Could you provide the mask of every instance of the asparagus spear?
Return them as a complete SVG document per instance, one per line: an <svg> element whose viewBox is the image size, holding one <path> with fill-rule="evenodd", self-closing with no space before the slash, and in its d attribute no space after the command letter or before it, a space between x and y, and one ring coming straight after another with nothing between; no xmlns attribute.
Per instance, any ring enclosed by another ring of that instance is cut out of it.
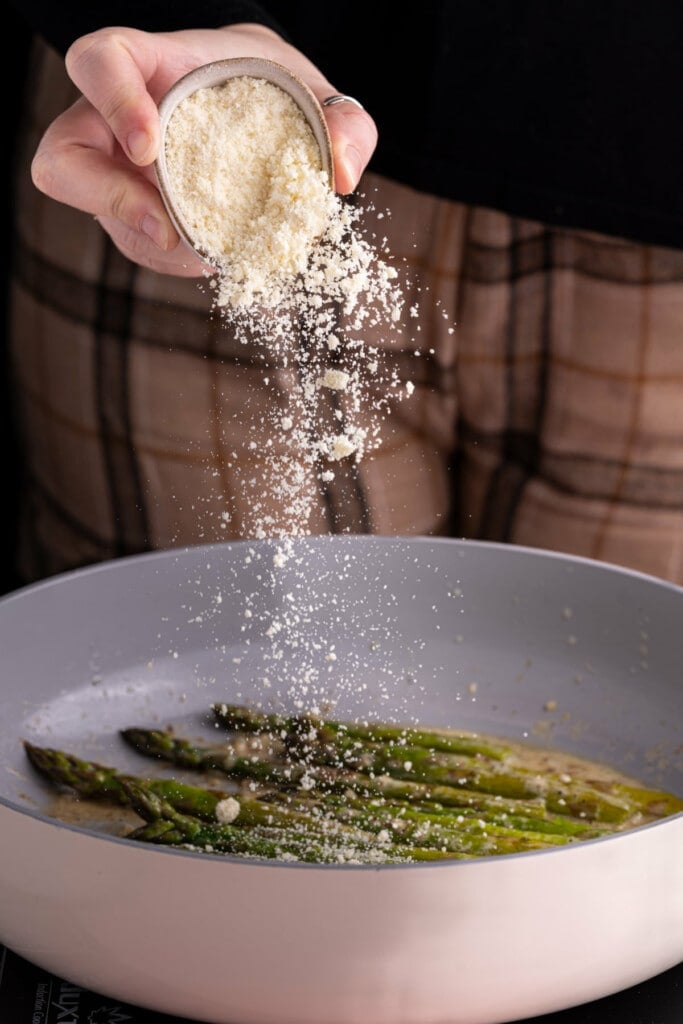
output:
<svg viewBox="0 0 683 1024"><path fill-rule="evenodd" d="M285 785L290 781L287 765L236 754L231 745L210 746L193 743L161 730L149 730L137 728L128 728L121 731L121 737L139 753L168 762L185 769L204 771L216 770L234 779L245 779ZM293 771L293 781L297 783L306 770L302 767L300 772Z"/></svg>
<svg viewBox="0 0 683 1024"><path fill-rule="evenodd" d="M301 829L276 829L260 826L249 829L241 829L231 825L210 825L178 812L146 787L127 781L123 784L132 808L150 824L131 833L128 838L168 845L188 846L212 852L272 859L290 859L320 863L334 863L364 860L402 862L437 860L453 857L452 853L439 850L404 847L398 849L392 846L378 849L376 837L358 830L342 830L326 827L324 831L319 830L302 833ZM160 827L160 820L170 827Z"/></svg>
<svg viewBox="0 0 683 1024"><path fill-rule="evenodd" d="M529 830L525 831L478 817L450 816L418 811L404 805L332 796L328 794L318 799L318 804L325 815L337 821L350 823L367 831L388 831L396 843L418 843L423 846L462 851L484 853L518 852L522 850L564 845L573 840L567 835L545 834ZM294 797L288 805L302 809L312 801L310 797Z"/></svg>
<svg viewBox="0 0 683 1024"><path fill-rule="evenodd" d="M388 828L394 842L403 843L420 840L424 846L442 848L463 852L501 852L561 844L572 834L583 834L587 838L597 834L586 826L568 824L561 834L546 826L542 819L484 820L470 812L468 817L440 811L415 809L403 804L352 799L347 794L342 800L326 793L315 797L288 796L284 804L241 795L235 824L240 827L259 825L290 827L300 823L305 829L318 828L322 820L350 823L374 834ZM70 787L84 797L128 804L128 791L125 784L142 786L163 799L175 810L216 825L218 803L230 795L221 791L205 789L168 779L141 779L120 773L110 767L86 761L61 751L26 744L27 754L36 768L53 783ZM487 842L495 837L496 843Z"/></svg>
<svg viewBox="0 0 683 1024"><path fill-rule="evenodd" d="M182 767L219 770L233 778L246 778L292 788L311 779L316 785L341 791L347 788L396 797L421 800L435 800L447 806L468 806L491 807L491 798L508 797L508 810L520 799L541 799L537 807L559 815L571 815L591 821L621 824L640 809L623 794L612 796L578 783L564 783L556 776L551 776L544 784L538 775L453 768L440 760L450 756L410 747L410 755L403 749L400 758L373 747L358 756L344 759L345 768L339 768L325 751L310 750L310 762L281 765L252 758L236 758L229 746L220 747L198 745L159 730L126 729L121 735L140 752L163 759ZM489 798L488 802L471 794L485 793Z"/></svg>
<svg viewBox="0 0 683 1024"><path fill-rule="evenodd" d="M363 794L378 794L400 799L419 800L435 800L446 806L509 809L518 803L447 786L428 785L384 776L373 776L325 765L291 764L264 761L254 758L234 757L229 746L210 746L197 743L161 730L130 728L121 731L122 738L140 753L181 767L203 771L216 770L233 779L245 779L278 786L284 789L296 789L309 783L316 788L342 792L350 789ZM524 805L539 810L544 808L541 800Z"/></svg>
<svg viewBox="0 0 683 1024"><path fill-rule="evenodd" d="M646 819L657 819L683 812L683 799L665 791L659 791L620 783L616 783L611 790L617 795L636 804Z"/></svg>
<svg viewBox="0 0 683 1024"><path fill-rule="evenodd" d="M388 828L394 842L403 843L420 840L423 846L441 848L462 852L503 852L565 843L572 834L583 834L586 839L599 833L587 827L566 822L566 827L559 833L540 819L483 820L471 812L456 817L450 812L416 809L404 804L345 797L341 800L328 793L314 796L288 796L281 803L240 795L239 811L234 823L239 827L261 825L291 828L298 824L309 830L319 828L322 821L347 822L368 832L376 833ZM230 795L221 791L205 789L168 779L142 779L120 773L110 767L86 761L61 751L26 744L27 753L35 767L53 783L70 787L85 797L128 804L128 785L138 785L162 798L175 810L216 825L218 803Z"/></svg>
<svg viewBox="0 0 683 1024"><path fill-rule="evenodd" d="M459 834L467 832L481 832L484 827L489 835L518 836L522 833L541 839L551 845L560 845L574 838L588 839L613 832L613 827L600 827L575 821L563 816L532 817L516 814L487 812L483 814L475 810L458 808L456 815L451 808L446 809L434 804L412 804L405 802L391 802L385 798L363 798L347 793L342 797L326 793L322 805L328 813L332 814L339 820L365 820L375 823L376 827L391 827L401 835L407 834L413 826L418 829L430 828L436 835L454 831ZM303 809L312 802L309 795L281 794L280 799L285 800L288 807Z"/></svg>
<svg viewBox="0 0 683 1024"><path fill-rule="evenodd" d="M503 806L517 812L528 809L531 802L488 797L485 811L460 806L458 815L434 797L464 796L460 788L416 783L383 776L375 778L324 766L312 770L319 774L315 793L291 792L292 785L300 785L311 771L310 767L275 764L236 756L233 747L203 747L158 731L128 730L128 738L141 745L145 753L194 767L216 767L248 777L256 770L257 776L283 785L283 792L259 799L244 795L240 799L239 819L233 827L246 831L257 830L252 837L262 843L285 842L290 855L300 858L366 859L363 846L381 834L396 850L397 858L426 859L423 855L406 853L406 848L459 856L492 855L564 844L574 836L589 838L610 831L545 813L538 802L531 803L532 816L502 810ZM230 794L165 779L139 779L103 765L87 762L66 753L26 744L27 754L36 768L57 784L69 786L85 796L129 804L131 788L159 799L175 813L195 821L194 830L204 825L215 830L217 803ZM681 809L683 802L672 795L619 784L626 797L638 801L646 813L663 815ZM193 834L187 821L181 831L166 818L153 820L135 837L165 844L189 843ZM300 843L303 837L318 843L313 855L293 845L295 839ZM330 847L330 834L345 836L344 848ZM269 847L261 845L253 855L266 856ZM482 794L473 792L472 797L482 800ZM232 838L231 850L239 851ZM343 791L343 798L333 795Z"/></svg>
<svg viewBox="0 0 683 1024"><path fill-rule="evenodd" d="M589 786L574 781L566 782L556 773L537 774L519 767L500 768L459 763L452 755L415 748L403 748L400 752L375 748L367 749L345 759L345 763L363 773L384 773L394 778L450 786L465 786L472 790L515 799L544 798L547 809L557 814L582 815L591 820L618 824L626 821L636 810L634 803L628 799L626 794L603 793ZM319 758L325 762L330 755L313 750L310 756L314 762Z"/></svg>
<svg viewBox="0 0 683 1024"><path fill-rule="evenodd" d="M172 779L142 778L122 773L111 767L83 760L60 750L38 747L29 743L24 743L27 755L36 769L53 783L71 788L83 797L130 806L129 787L133 785L140 787L162 799L176 811L205 822L216 824L218 803L236 794L191 785ZM239 826L250 826L255 824L292 826L298 823L305 825L315 822L312 804L307 810L267 803L241 794L239 800Z"/></svg>
<svg viewBox="0 0 683 1024"><path fill-rule="evenodd" d="M38 772L55 784L70 788L85 798L102 800L127 806L129 802L123 783L127 781L136 781L146 786L158 796L169 802L179 811L190 814L202 820L216 821L216 805L231 794L225 792L202 788L182 783L174 779L151 778L147 779L136 779L132 776L120 773L115 769L98 763L86 761L59 750L42 748L24 741L24 746L29 759Z"/></svg>
<svg viewBox="0 0 683 1024"><path fill-rule="evenodd" d="M538 774L508 761L511 750L503 745L480 741L475 735L411 729L386 725L369 726L315 719L309 716L286 716L262 713L246 707L223 703L213 705L214 716L228 728L264 731L284 739L295 759L312 764L340 765L363 773L388 775L397 779L466 787L471 790L518 799L544 798L548 810L559 815L572 815L607 823L622 824L634 813L634 804L642 803L631 790L612 788L611 794L578 782L567 782L557 773Z"/></svg>
<svg viewBox="0 0 683 1024"><path fill-rule="evenodd" d="M83 796L131 806L150 822L144 829L135 831L130 837L168 845L193 844L202 847L211 846L221 851L255 856L274 857L289 852L304 860L336 860L351 851L356 857L367 853L375 837L339 823L326 823L324 836L320 836L320 822L310 814L242 797L239 802L240 826L218 826L216 815L217 805L230 794L209 790L165 779L139 779L103 765L86 761L61 751L25 743L26 752L35 768L54 783L70 787ZM398 858L407 859L399 851Z"/></svg>
<svg viewBox="0 0 683 1024"><path fill-rule="evenodd" d="M371 724L318 719L311 716L289 716L263 713L249 707L222 702L211 706L217 721L227 728L236 731L263 732L279 736L284 735L302 736L312 731L317 733L319 742L325 743L336 737L345 737L367 741L421 747L431 750L462 754L468 756L483 756L496 760L502 760L510 750L505 745L488 739L484 741L476 735L452 730L421 729L381 723Z"/></svg>

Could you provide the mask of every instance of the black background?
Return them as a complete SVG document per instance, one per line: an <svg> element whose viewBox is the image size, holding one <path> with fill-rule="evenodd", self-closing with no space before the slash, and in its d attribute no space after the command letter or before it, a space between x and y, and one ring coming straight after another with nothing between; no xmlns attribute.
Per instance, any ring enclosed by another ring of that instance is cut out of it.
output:
<svg viewBox="0 0 683 1024"><path fill-rule="evenodd" d="M2 223L0 227L4 243L0 249L2 256L2 329L0 339L0 459L2 486L0 492L1 511L0 520L0 594L14 589L21 583L14 569L20 478L20 460L11 414L12 391L8 365L7 337L8 297L8 272L12 256L13 156L17 125L21 109L20 99L24 89L26 62L30 39L28 30L14 7L6 6L3 15L6 33L3 60L12 77L3 102L3 132L7 143L2 160Z"/></svg>

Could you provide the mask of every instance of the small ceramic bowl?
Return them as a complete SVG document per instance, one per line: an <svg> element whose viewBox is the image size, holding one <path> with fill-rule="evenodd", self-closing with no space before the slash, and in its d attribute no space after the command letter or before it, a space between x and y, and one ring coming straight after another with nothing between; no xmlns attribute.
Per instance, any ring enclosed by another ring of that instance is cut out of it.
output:
<svg viewBox="0 0 683 1024"><path fill-rule="evenodd" d="M276 85L288 94L300 108L311 128L320 149L322 166L329 179L331 188L334 189L333 157L330 137L321 105L309 87L288 69L274 62L262 58L242 57L222 60L199 66L179 79L164 96L159 105L161 144L155 168L158 185L167 211L177 231L191 249L204 259L204 255L196 246L180 213L175 204L166 162L165 135L171 117L178 104L197 90L217 86L232 78L245 76L263 79Z"/></svg>

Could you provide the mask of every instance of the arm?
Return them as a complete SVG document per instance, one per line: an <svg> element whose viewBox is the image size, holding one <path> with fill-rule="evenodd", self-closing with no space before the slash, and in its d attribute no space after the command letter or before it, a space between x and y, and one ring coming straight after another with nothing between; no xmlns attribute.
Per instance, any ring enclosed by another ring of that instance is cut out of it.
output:
<svg viewBox="0 0 683 1024"><path fill-rule="evenodd" d="M105 28L77 39L66 52L66 69L83 96L53 122L38 146L31 171L35 185L52 198L94 215L125 256L145 267L180 276L198 276L204 267L182 245L166 213L154 181L152 165L159 148L158 100L179 77L200 64L228 57L261 56L286 65L307 83L320 101L337 91L311 62L272 29L262 24L249 23L214 29L199 29L152 33L130 28ZM353 191L377 141L374 123L368 114L349 103L325 108L333 146L337 187L343 193Z"/></svg>

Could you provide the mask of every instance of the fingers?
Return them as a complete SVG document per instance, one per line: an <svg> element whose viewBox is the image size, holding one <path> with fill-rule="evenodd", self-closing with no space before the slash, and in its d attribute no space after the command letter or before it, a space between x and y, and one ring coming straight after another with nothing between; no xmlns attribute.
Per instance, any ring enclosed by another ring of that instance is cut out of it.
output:
<svg viewBox="0 0 683 1024"><path fill-rule="evenodd" d="M170 251L162 251L144 235L137 231L128 228L118 220L103 216L98 218L100 225L108 234L121 253L131 261L159 273L182 277L192 277L205 276L212 271L203 263L185 246L181 245Z"/></svg>
<svg viewBox="0 0 683 1024"><path fill-rule="evenodd" d="M323 108L329 128L332 143L337 191L343 194L349 193L355 189L365 168L373 153L377 142L377 130L373 121L369 114L349 102L341 102L332 106Z"/></svg>
<svg viewBox="0 0 683 1024"><path fill-rule="evenodd" d="M32 164L32 178L38 188L56 200L95 215L121 249L138 262L154 267L169 262L175 273L200 272L184 269L186 263L196 263L181 244L148 168L157 156L160 141L158 110L147 86L158 70L159 58L155 36L129 29L105 29L76 40L66 55L67 70L84 97L53 122L41 141Z"/></svg>
<svg viewBox="0 0 683 1024"><path fill-rule="evenodd" d="M323 108L331 139L334 164L336 190L344 195L356 189L361 176L373 153L377 143L377 129L371 116L364 110L347 101ZM309 86L321 105L330 96L339 94L339 90L332 85L311 61L269 29L258 26L233 26L228 30L232 41L241 36L248 41L248 47L244 52L269 58L289 68Z"/></svg>
<svg viewBox="0 0 683 1024"><path fill-rule="evenodd" d="M322 106L330 134L334 163L336 189L339 193L346 194L354 190L376 147L378 135L376 126L371 116L363 109L350 102L340 102L330 106ZM310 83L313 91L321 104L329 97L338 93L326 80L322 79Z"/></svg>
<svg viewBox="0 0 683 1024"><path fill-rule="evenodd" d="M145 234L160 250L168 251L178 245L179 237L167 214L158 190L142 173L115 156L111 135L97 112L84 99L80 99L68 110L53 122L41 141L32 162L32 177L36 187L52 198L98 217L114 218L131 230Z"/></svg>
<svg viewBox="0 0 683 1024"><path fill-rule="evenodd" d="M66 55L67 70L75 85L104 119L124 152L135 165L144 166L151 164L156 157L159 146L159 120L156 106L145 85L157 70L157 56L152 37L146 33L125 29L105 29L80 38L71 46Z"/></svg>

